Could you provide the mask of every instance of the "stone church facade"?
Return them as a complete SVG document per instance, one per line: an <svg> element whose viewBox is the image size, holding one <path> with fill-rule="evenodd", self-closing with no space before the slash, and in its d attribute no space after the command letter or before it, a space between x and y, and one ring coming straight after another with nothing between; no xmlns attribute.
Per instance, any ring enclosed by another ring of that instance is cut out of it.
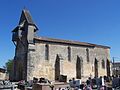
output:
<svg viewBox="0 0 120 90"><path fill-rule="evenodd" d="M36 31L37 33L38 29L36 25L33 21L28 10L23 10L21 15L20 20L18 26L11 32L13 33L12 40L14 43L16 48L15 49L15 53L13 71L13 80L30 80L34 78L32 77L38 77L36 78L44 77L50 80L58 80L61 74L62 75L66 75L67 77L67 79L75 78L80 79L84 79L89 77L102 76L107 75L105 76L110 76L110 47L106 46L98 45L89 43L66 40L56 39L41 37L36 36Z"/></svg>

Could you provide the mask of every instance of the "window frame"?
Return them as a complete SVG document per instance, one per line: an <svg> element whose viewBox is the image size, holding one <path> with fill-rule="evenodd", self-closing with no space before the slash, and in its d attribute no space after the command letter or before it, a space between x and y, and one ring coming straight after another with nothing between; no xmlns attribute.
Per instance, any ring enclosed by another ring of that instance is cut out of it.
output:
<svg viewBox="0 0 120 90"><path fill-rule="evenodd" d="M105 61L106 60L102 59L101 65L104 70L105 68Z"/></svg>
<svg viewBox="0 0 120 90"><path fill-rule="evenodd" d="M49 45L47 43L45 46L45 60L49 60Z"/></svg>
<svg viewBox="0 0 120 90"><path fill-rule="evenodd" d="M68 61L71 61L71 47L69 45L67 49L68 49Z"/></svg>
<svg viewBox="0 0 120 90"><path fill-rule="evenodd" d="M90 49L86 48L86 56L87 62L90 62L89 55L89 50Z"/></svg>

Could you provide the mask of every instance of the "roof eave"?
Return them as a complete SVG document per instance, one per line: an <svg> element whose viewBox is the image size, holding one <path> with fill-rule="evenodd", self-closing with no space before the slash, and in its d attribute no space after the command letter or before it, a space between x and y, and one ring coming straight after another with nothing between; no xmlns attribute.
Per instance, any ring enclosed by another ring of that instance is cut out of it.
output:
<svg viewBox="0 0 120 90"><path fill-rule="evenodd" d="M91 47L99 47L107 49L107 48L110 49L110 47L101 45L94 44L82 42L74 41L67 40L55 39L43 37L36 37L33 39L37 40L49 42L62 43L66 44L77 45Z"/></svg>

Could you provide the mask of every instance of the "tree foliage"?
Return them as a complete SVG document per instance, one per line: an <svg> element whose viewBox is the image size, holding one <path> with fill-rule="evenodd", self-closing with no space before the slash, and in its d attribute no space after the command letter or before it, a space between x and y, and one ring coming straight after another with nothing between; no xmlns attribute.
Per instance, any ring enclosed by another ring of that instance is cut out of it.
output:
<svg viewBox="0 0 120 90"><path fill-rule="evenodd" d="M6 62L5 66L8 73L11 73L12 72L13 64L13 59L9 59L8 62Z"/></svg>

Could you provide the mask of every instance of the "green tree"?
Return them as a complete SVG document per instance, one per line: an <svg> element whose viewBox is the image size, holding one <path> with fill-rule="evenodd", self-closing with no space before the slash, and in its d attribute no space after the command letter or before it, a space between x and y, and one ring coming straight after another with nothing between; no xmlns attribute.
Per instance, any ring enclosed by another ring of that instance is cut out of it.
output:
<svg viewBox="0 0 120 90"><path fill-rule="evenodd" d="M13 68L13 59L9 59L8 62L6 62L5 66L8 73L11 73Z"/></svg>

